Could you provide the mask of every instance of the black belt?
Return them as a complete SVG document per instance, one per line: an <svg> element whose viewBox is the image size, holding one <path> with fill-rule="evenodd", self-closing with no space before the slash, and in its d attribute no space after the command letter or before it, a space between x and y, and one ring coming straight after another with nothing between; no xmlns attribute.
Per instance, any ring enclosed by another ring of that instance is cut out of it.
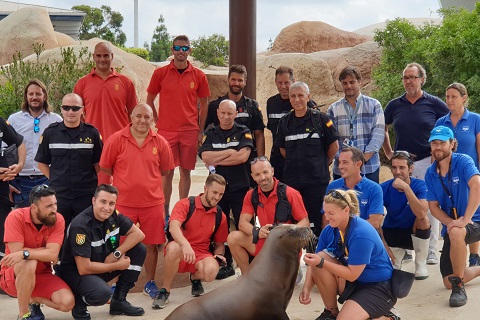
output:
<svg viewBox="0 0 480 320"><path fill-rule="evenodd" d="M24 175L20 176L19 174L18 178L20 178L27 179L27 178L31 180L41 178L47 178L43 175Z"/></svg>

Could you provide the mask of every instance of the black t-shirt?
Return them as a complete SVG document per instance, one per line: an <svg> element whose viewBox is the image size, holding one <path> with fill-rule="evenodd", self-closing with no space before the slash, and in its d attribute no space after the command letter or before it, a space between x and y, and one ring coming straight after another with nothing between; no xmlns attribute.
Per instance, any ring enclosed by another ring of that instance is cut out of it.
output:
<svg viewBox="0 0 480 320"><path fill-rule="evenodd" d="M4 142L8 147L15 144L18 148L22 144L23 140L23 136L19 134L0 116L0 142ZM1 196L0 204L4 203L9 202L8 198L9 192L9 183L4 181L0 181L0 198ZM7 162L3 152L0 152L0 167L8 168Z"/></svg>

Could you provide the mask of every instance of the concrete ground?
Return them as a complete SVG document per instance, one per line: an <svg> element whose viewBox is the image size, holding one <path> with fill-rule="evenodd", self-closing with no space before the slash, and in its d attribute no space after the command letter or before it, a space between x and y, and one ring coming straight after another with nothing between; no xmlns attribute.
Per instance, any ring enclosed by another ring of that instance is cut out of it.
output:
<svg viewBox="0 0 480 320"><path fill-rule="evenodd" d="M475 279L466 286L467 293L469 300L466 306L458 308L449 308L448 303L450 292L443 287L438 265L432 265L427 267L431 276L427 279L415 282L409 296L398 301L396 307L403 319L439 320L456 319L471 320L479 318L480 310L480 279ZM130 293L127 299L134 305L145 308L145 315L134 318L139 320L148 319L163 319L178 306L193 298L190 294L191 286L181 287L171 290L170 303L163 310L155 310L151 308L152 300L140 293ZM303 279L300 285L296 286L287 311L291 320L316 319L323 309L323 304L316 288L312 294L312 304L305 306L298 303L298 297L303 284ZM17 300L4 295L0 295L0 319L16 319L18 312ZM192 178L191 194L194 195L202 192L207 171L199 162ZM108 311L108 305L99 307L89 307L93 319L105 319L124 320L132 318L124 316L109 316ZM47 319L51 320L72 319L70 313L63 313L44 307L42 309ZM208 292L223 285L228 282L235 281L237 275L226 279L204 284L205 291ZM405 265L405 270L413 271L414 266L412 261ZM177 192L175 189L172 198L172 205L177 199ZM305 275L306 267L302 261L301 267ZM439 241L439 249L442 245L442 241ZM184 284L189 281L178 281Z"/></svg>

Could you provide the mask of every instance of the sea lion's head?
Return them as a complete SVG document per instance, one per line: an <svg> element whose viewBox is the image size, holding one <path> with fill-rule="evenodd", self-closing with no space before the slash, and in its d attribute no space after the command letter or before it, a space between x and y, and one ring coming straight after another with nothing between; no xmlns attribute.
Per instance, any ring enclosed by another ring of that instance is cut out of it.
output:
<svg viewBox="0 0 480 320"><path fill-rule="evenodd" d="M291 224L282 224L284 225L279 225L272 228L267 238L266 245L270 242L274 242L275 244L280 246L284 248L294 249L294 252L298 252L308 244L315 240L314 235L310 228L306 227L301 227Z"/></svg>

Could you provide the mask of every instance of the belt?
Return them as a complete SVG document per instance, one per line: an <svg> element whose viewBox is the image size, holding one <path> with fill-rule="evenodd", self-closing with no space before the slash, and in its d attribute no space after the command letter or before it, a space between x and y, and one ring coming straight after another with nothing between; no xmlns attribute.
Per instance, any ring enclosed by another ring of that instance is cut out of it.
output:
<svg viewBox="0 0 480 320"><path fill-rule="evenodd" d="M43 175L19 175L18 178L23 179L27 179L27 178L31 180L35 179L44 178L46 177Z"/></svg>

